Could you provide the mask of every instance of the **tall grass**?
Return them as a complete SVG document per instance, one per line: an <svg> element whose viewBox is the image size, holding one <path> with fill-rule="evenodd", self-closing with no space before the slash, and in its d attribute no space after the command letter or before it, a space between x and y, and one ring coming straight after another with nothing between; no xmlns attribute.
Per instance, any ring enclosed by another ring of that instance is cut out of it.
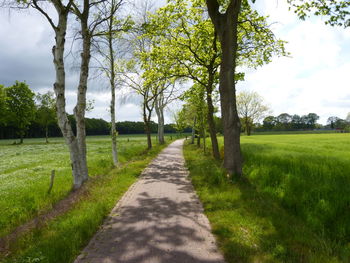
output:
<svg viewBox="0 0 350 263"><path fill-rule="evenodd" d="M350 262L350 213L349 209L350 195L349 185L350 181L350 134L316 134L312 135L274 135L242 137L242 149L244 157L244 173L249 182L229 183L221 168L221 164L214 161L210 156L201 154L201 150L189 145L185 147L186 162L190 170L192 180L204 206L215 233L218 237L220 246L223 250L229 262Z"/></svg>
<svg viewBox="0 0 350 263"><path fill-rule="evenodd" d="M119 199L123 194L136 179L152 158L154 158L164 146L157 145L150 151L145 151L146 141L144 137L130 137L119 141L119 146L122 162L128 161L126 165L111 170L111 161L107 160L109 153L109 141L108 137L94 137L89 139L88 143L89 149L94 149L94 153L90 153L92 157L100 155L88 163L91 165L90 174L94 171L98 174L103 172L103 176L93 177L88 181L86 186L87 190L81 197L71 210L49 222L44 226L34 230L26 234L9 247L11 252L10 256L2 259L0 257L0 262L15 262L20 263L43 262L50 263L73 262L75 258L93 235ZM63 186L58 184L53 187L59 188ZM100 170L98 166L105 163Z"/></svg>
<svg viewBox="0 0 350 263"><path fill-rule="evenodd" d="M71 169L68 150L62 138L52 138L49 144L44 143L44 139L26 139L22 145L11 145L9 140L0 141L0 205L1 209L0 216L0 237L10 233L15 227L48 210L59 200L67 196L71 189L72 183ZM110 140L109 136L93 136L87 138L89 175L92 177L108 173L112 167ZM135 156L141 155L146 150L146 143L145 136L119 136L118 141L119 159L122 164ZM49 186L50 174L52 169L56 170L56 176L52 191L48 196L47 191Z"/></svg>
<svg viewBox="0 0 350 263"><path fill-rule="evenodd" d="M328 236L337 242L345 244L350 241L350 134L319 134L317 135L285 135L248 137L242 138L242 149L245 161L244 172L249 179L260 191L268 194L280 202L282 206L292 213L303 219L309 226L320 234Z"/></svg>

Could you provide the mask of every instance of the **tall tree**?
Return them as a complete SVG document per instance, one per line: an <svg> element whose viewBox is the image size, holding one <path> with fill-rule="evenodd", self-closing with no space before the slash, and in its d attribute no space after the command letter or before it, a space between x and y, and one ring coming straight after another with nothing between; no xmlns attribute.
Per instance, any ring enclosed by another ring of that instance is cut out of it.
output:
<svg viewBox="0 0 350 263"><path fill-rule="evenodd" d="M240 121L238 115L236 104L235 77L236 73L236 60L238 45L238 17L240 12L242 1L240 0L230 0L226 8L219 4L218 0L206 0L208 11L221 45L222 52L221 56L220 75L219 77L220 81L219 87L221 107L221 111L223 123L224 143L224 165L229 175L234 176L238 178L242 176L242 166L243 160L240 147Z"/></svg>
<svg viewBox="0 0 350 263"><path fill-rule="evenodd" d="M116 91L118 68L116 64L117 57L121 44L118 45L122 32L129 30L131 25L131 21L128 17L124 19L118 18L117 14L121 7L124 1L122 0L109 0L101 3L99 10L101 16L108 17L99 26L96 35L99 39L94 43L98 53L101 57L100 68L105 74L109 82L111 94L110 110L111 118L111 127L112 155L113 163L116 167L118 163L117 138L116 123Z"/></svg>
<svg viewBox="0 0 350 263"><path fill-rule="evenodd" d="M149 66L153 66L153 78L157 78L161 79L177 77L183 79L188 79L204 88L207 106L207 121L212 144L212 149L213 155L216 159L220 158L216 134L216 130L214 118L215 108L216 88L219 76L218 70L221 59L221 48L218 42L214 27L209 18L207 12L203 8L203 2L198 0L187 1L181 0L171 0L166 6L159 9L155 15L153 15L149 25L150 30L148 35L152 40L152 47L149 54L145 54L144 59L154 62ZM270 61L271 55L284 53L283 41L277 40L267 25L265 18L260 16L246 4L241 13L238 34L237 64L255 68ZM236 74L236 81L242 80L243 74Z"/></svg>
<svg viewBox="0 0 350 263"><path fill-rule="evenodd" d="M36 111L34 99L35 95L26 83L17 81L13 86L6 88L6 99L8 111L8 120L10 124L16 127L18 136L20 137L20 143L23 143L23 138L28 127L35 117L35 109Z"/></svg>
<svg viewBox="0 0 350 263"><path fill-rule="evenodd" d="M36 97L37 102L38 102L36 114L36 121L40 124L45 128L45 135L46 143L48 143L49 131L49 125L50 125L57 122L56 115L56 110L55 105L56 103L53 92L49 91L49 92L42 94L37 94Z"/></svg>
<svg viewBox="0 0 350 263"><path fill-rule="evenodd" d="M155 110L157 117L158 125L157 136L159 144L163 144L165 143L164 130L165 121L164 116L164 111L167 106L174 100L178 97L175 94L175 84L173 83L167 83L164 85L168 85L163 89L161 89L155 100Z"/></svg>
<svg viewBox="0 0 350 263"><path fill-rule="evenodd" d="M97 27L107 18L100 15L97 6L107 0L95 1L85 0L77 2L72 0L62 1L64 0L19 0L14 2L25 7L31 7L35 9L45 17L52 28L55 36L55 44L52 49L53 59L56 75L54 86L54 90L56 95L56 107L58 123L69 149L72 169L73 181L73 189L79 189L88 178L88 172L86 152L86 129L85 120L87 84L89 75L89 66L91 55L91 42ZM66 38L68 23L68 16L72 13L74 14L80 26L81 41L79 41L81 53L79 83L77 89L77 102L74 108L74 116L76 123L76 135L75 135L68 119L66 109L65 88L66 90L65 49ZM57 13L52 15L52 9ZM92 11L95 14L91 15Z"/></svg>
<svg viewBox="0 0 350 263"><path fill-rule="evenodd" d="M269 107L265 104L263 99L257 92L249 91L243 91L237 94L237 108L239 116L243 122L244 127L247 135L251 135L251 132L254 124L264 118L269 111Z"/></svg>

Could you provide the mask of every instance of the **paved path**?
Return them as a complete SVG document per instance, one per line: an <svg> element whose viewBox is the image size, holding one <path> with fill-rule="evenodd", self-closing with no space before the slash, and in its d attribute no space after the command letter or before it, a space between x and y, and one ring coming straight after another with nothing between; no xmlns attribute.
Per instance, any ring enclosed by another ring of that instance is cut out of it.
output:
<svg viewBox="0 0 350 263"><path fill-rule="evenodd" d="M209 222L203 213L203 209L195 193L192 185L187 178L188 172L184 166L184 161L182 151L183 140L177 140L160 153L145 170L142 176L128 191L113 210L106 222L77 259L75 263L172 263L224 263L222 255L218 252L214 238L211 233Z"/></svg>

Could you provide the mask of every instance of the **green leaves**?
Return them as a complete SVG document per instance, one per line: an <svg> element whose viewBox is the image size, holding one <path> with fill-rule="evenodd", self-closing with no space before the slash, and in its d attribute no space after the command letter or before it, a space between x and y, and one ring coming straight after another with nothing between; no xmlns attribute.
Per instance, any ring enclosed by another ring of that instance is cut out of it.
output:
<svg viewBox="0 0 350 263"><path fill-rule="evenodd" d="M8 109L12 109L8 113L8 119L9 123L18 128L19 132L18 131L19 135L23 136L27 126L31 123L35 116L35 108L34 97L35 95L30 89L26 83L16 81L15 85L10 87L6 88L6 95L7 99L6 100Z"/></svg>
<svg viewBox="0 0 350 263"><path fill-rule="evenodd" d="M350 26L350 1L344 0L314 0L310 1L300 0L288 0L288 2L294 10L300 19L304 20L311 14L318 16L328 17L324 24L328 24L332 26L342 26L345 28Z"/></svg>

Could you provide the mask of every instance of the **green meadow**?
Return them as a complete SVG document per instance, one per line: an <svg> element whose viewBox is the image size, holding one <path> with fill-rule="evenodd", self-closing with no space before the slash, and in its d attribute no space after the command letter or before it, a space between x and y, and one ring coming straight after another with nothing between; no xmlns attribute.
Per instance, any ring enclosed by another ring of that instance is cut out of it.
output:
<svg viewBox="0 0 350 263"><path fill-rule="evenodd" d="M203 155L202 150L193 145L185 145L185 156L187 165L191 173L192 180L203 204L221 248L225 254L228 262L350 262L350 134L296 134L294 135L276 135L242 136L241 139L244 158L244 174L247 179L239 182L229 182L221 168L221 163L216 162L208 155Z"/></svg>
<svg viewBox="0 0 350 263"><path fill-rule="evenodd" d="M0 238L8 234L18 226L42 213L50 210L56 202L67 196L71 189L72 183L72 177L68 150L62 138L52 138L47 145L43 139L25 139L23 145L12 145L13 140L4 140L0 141L0 205L1 209L0 218ZM89 175L93 178L99 175L104 175L109 173L112 168L111 153L111 144L109 136L87 137ZM145 150L147 145L145 136L137 136L119 136L118 141L119 159L121 164L142 158L146 158L148 153ZM55 170L56 172L53 188L50 194L47 193L49 187L51 170ZM156 146L154 152L159 151L160 147Z"/></svg>

